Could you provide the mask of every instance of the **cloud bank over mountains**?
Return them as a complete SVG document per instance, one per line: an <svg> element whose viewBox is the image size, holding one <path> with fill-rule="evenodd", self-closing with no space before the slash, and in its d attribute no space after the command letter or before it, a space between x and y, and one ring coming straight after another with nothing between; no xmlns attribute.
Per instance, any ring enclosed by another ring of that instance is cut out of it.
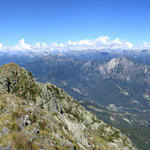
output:
<svg viewBox="0 0 150 150"><path fill-rule="evenodd" d="M145 41L142 45L136 46L132 44L133 43L127 41L121 40L117 38L113 40L109 40L111 39L107 36L102 36L98 38L91 40L88 39L76 41L74 42L69 40L68 42L57 44L58 43L53 43L49 45L48 45L44 43L37 43L33 45L25 43L25 40L23 39L18 42L20 43L15 46L3 46L1 42L0 45L0 51L7 52L9 51L14 52L22 51L23 52L41 52L45 51L49 52L57 50L58 51L62 52L70 50L135 50L150 49L150 44L146 42Z"/></svg>

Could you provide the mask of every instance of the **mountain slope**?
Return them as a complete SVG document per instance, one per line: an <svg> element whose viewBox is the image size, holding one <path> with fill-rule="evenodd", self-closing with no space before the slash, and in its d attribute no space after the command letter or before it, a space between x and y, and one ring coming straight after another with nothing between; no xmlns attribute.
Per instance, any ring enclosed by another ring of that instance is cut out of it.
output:
<svg viewBox="0 0 150 150"><path fill-rule="evenodd" d="M36 82L33 78L31 73L22 68L15 64L11 63L0 67L0 134L0 149L22 149L26 150L30 149L51 149L74 149L72 150L81 149L102 149L106 150L113 149L126 149L135 149L132 145L130 141L127 137L120 133L120 131L108 125L101 121L94 115L87 111L76 101L71 97L67 95L64 91L58 88L54 85L49 83L44 84Z"/></svg>
<svg viewBox="0 0 150 150"><path fill-rule="evenodd" d="M122 132L127 131L129 132L124 132L131 137L141 150L149 150L150 143L148 134L142 134L146 131L150 131L150 92L150 66L146 65L140 63L135 61L136 57L131 59L123 57L116 57L111 59L108 57L103 61L97 59L96 61L87 61L79 60L71 58L55 56L49 56L47 57L39 58L34 60L23 62L21 65L31 71L38 80L44 82L49 81L53 83L62 88L75 98L79 100L84 100L83 105L88 109L104 120L108 123L112 125L120 128ZM88 107L95 106L91 102L89 105L89 101L93 101L96 103L105 106L103 111L101 114L101 108L96 106L96 111L98 108L98 112L94 111ZM133 135L133 127L135 130ZM135 133L136 137L133 136ZM137 57L140 59L140 56ZM141 136L143 137L141 140Z"/></svg>

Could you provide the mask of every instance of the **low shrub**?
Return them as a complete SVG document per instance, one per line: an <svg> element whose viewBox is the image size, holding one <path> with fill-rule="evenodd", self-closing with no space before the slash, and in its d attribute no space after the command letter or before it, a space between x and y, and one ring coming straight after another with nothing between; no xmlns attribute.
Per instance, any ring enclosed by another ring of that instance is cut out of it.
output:
<svg viewBox="0 0 150 150"><path fill-rule="evenodd" d="M12 149L17 150L34 150L34 149L31 142L23 132L14 132L11 138Z"/></svg>

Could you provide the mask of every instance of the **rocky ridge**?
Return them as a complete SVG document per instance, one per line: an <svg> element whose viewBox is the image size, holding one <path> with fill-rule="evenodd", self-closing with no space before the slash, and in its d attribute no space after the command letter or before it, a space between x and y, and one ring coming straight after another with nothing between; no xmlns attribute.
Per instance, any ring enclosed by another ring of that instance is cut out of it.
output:
<svg viewBox="0 0 150 150"><path fill-rule="evenodd" d="M110 78L128 81L139 80L143 82L144 81L149 83L150 85L150 67L143 64L140 64L124 57L117 57L112 59L106 63L103 64L99 66L99 71L102 76L104 79L108 79ZM144 80L143 78L144 75Z"/></svg>
<svg viewBox="0 0 150 150"><path fill-rule="evenodd" d="M70 149L74 150L79 149L91 149L118 150L118 149L122 150L135 149L132 145L131 141L118 130L106 124L91 113L87 111L76 101L72 97L68 95L62 90L58 88L54 85L49 83L43 84L35 81L31 73L13 63L9 63L0 67L0 149L8 150L11 149L35 150L40 149L50 150L57 149Z"/></svg>

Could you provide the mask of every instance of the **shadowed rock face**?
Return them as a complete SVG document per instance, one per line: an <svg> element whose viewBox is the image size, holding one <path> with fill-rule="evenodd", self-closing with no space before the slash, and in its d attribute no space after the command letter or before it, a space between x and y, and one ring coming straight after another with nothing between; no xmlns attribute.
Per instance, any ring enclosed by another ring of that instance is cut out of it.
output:
<svg viewBox="0 0 150 150"><path fill-rule="evenodd" d="M22 149L26 150L37 149L46 149L44 150L53 149L67 149L71 150L80 149L92 149L102 149L107 150L111 149L122 150L135 149L132 145L129 139L119 132L120 131L106 124L100 120L94 115L86 110L76 101L62 90L58 88L54 85L49 83L43 84L36 82L32 77L31 73L13 63L9 63L0 67L0 148L5 149Z"/></svg>

